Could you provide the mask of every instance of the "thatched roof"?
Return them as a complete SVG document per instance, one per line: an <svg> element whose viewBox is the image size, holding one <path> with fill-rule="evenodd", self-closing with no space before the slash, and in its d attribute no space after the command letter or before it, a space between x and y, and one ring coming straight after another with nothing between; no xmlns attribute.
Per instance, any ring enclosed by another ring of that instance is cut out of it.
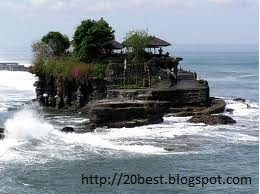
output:
<svg viewBox="0 0 260 194"><path fill-rule="evenodd" d="M171 45L170 43L163 40L154 36L150 36L149 45L148 43L148 48L152 48L161 47L171 46Z"/></svg>
<svg viewBox="0 0 260 194"><path fill-rule="evenodd" d="M170 46L172 45L168 42L154 36L150 36L149 38L149 42L147 46L145 47L148 48L154 48L165 47ZM125 41L120 45L123 45L124 47L128 46L126 44L126 41Z"/></svg>
<svg viewBox="0 0 260 194"><path fill-rule="evenodd" d="M114 40L113 40L106 42L103 46L104 49L122 49L123 47L120 43Z"/></svg>

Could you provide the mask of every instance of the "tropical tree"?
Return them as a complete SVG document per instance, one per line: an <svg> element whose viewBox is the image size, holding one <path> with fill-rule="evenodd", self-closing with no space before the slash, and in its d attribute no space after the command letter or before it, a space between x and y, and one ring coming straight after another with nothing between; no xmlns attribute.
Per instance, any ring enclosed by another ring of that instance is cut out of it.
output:
<svg viewBox="0 0 260 194"><path fill-rule="evenodd" d="M74 53L76 57L82 61L86 62L90 62L94 60L99 54L103 44L106 42L114 39L114 31L105 20L102 19L98 21L87 19L89 20L83 20L80 25L76 28L73 39Z"/></svg>
<svg viewBox="0 0 260 194"><path fill-rule="evenodd" d="M132 55L133 55L135 61L140 62L142 61L144 57L145 49L149 43L149 35L146 31L142 30L137 30L135 31L131 31L126 34L124 44L127 48L128 52Z"/></svg>
<svg viewBox="0 0 260 194"><path fill-rule="evenodd" d="M70 42L68 37L67 36L62 34L59 32L54 32L52 31L42 37L41 41L49 46L51 50L53 55L55 56L59 56L63 55L70 46Z"/></svg>
<svg viewBox="0 0 260 194"><path fill-rule="evenodd" d="M32 43L32 50L34 54L34 59L38 59L39 61L39 59L44 60L49 59L47 58L51 57L52 53L51 48L46 44L40 41L39 41Z"/></svg>

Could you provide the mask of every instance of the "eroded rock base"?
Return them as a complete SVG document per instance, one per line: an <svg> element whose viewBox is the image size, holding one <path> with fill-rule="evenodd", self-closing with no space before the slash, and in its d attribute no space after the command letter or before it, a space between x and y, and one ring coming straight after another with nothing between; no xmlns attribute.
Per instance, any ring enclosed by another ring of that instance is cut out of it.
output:
<svg viewBox="0 0 260 194"><path fill-rule="evenodd" d="M232 124L237 122L231 118L231 117L223 115L196 115L198 116L193 116L192 118L188 120L188 122L193 123L202 123L210 125L223 124Z"/></svg>

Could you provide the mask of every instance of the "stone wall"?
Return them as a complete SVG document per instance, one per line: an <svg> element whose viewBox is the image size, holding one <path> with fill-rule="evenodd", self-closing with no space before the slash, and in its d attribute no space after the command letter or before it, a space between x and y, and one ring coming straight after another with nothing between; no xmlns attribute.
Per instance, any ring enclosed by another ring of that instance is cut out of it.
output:
<svg viewBox="0 0 260 194"><path fill-rule="evenodd" d="M209 106L209 87L207 81L201 80L193 80L189 81L185 80L180 80L177 85L173 87L150 89L142 89L122 90L116 89L107 91L107 98L111 99L116 98L135 100L145 100L162 101L166 101L171 102L172 107L195 106Z"/></svg>
<svg viewBox="0 0 260 194"><path fill-rule="evenodd" d="M85 78L72 78L61 76L54 76L38 75L38 79L35 83L37 99L42 105L54 107L59 108L74 106L79 107L85 106L90 100L95 100L102 99L106 97L106 83L104 80L93 78L83 77Z"/></svg>
<svg viewBox="0 0 260 194"><path fill-rule="evenodd" d="M164 101L169 101L171 102L171 106L175 107L192 106L208 106L209 104L209 88L198 88L194 89L189 89L169 90L161 90L153 91L152 94L155 100Z"/></svg>
<svg viewBox="0 0 260 194"><path fill-rule="evenodd" d="M160 123L163 121L163 117L164 113L167 108L167 103L152 101L141 101L125 100L127 99L122 100L116 99L118 100L102 100L96 101L84 107L88 113L90 121L92 124L91 128L101 127L105 126L114 128L131 127Z"/></svg>

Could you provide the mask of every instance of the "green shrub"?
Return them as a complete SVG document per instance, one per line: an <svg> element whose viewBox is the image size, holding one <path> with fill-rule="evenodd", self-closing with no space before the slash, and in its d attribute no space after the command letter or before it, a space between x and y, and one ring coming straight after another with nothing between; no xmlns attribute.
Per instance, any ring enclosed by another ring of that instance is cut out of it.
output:
<svg viewBox="0 0 260 194"><path fill-rule="evenodd" d="M70 43L69 38L65 35L64 35L59 32L54 32L52 31L42 37L41 41L49 46L53 55L56 56L60 56L65 53L68 48L70 47Z"/></svg>
<svg viewBox="0 0 260 194"><path fill-rule="evenodd" d="M100 79L104 79L105 77L106 68L106 64L104 63L95 63L91 66L92 70L92 76L96 77Z"/></svg>
<svg viewBox="0 0 260 194"><path fill-rule="evenodd" d="M91 64L83 63L72 57L62 57L58 58L50 58L44 61L40 61L36 63L33 64L32 71L33 73L38 74L57 75L61 75L67 77L80 77L84 76L91 75Z"/></svg>
<svg viewBox="0 0 260 194"><path fill-rule="evenodd" d="M32 73L39 74L44 74L56 76L57 75L61 75L67 77L82 77L87 76L96 77L100 79L104 79L105 77L106 67L106 63L102 61L103 62L98 62L91 64L82 62L73 57L61 57L57 58L51 58L43 60L35 61L32 68Z"/></svg>
<svg viewBox="0 0 260 194"><path fill-rule="evenodd" d="M77 27L73 37L73 39L74 55L81 61L87 62L91 62L96 59L99 54L103 44L109 41L114 39L114 31L105 20L102 19L98 21L87 19L89 20L83 20L79 26Z"/></svg>

